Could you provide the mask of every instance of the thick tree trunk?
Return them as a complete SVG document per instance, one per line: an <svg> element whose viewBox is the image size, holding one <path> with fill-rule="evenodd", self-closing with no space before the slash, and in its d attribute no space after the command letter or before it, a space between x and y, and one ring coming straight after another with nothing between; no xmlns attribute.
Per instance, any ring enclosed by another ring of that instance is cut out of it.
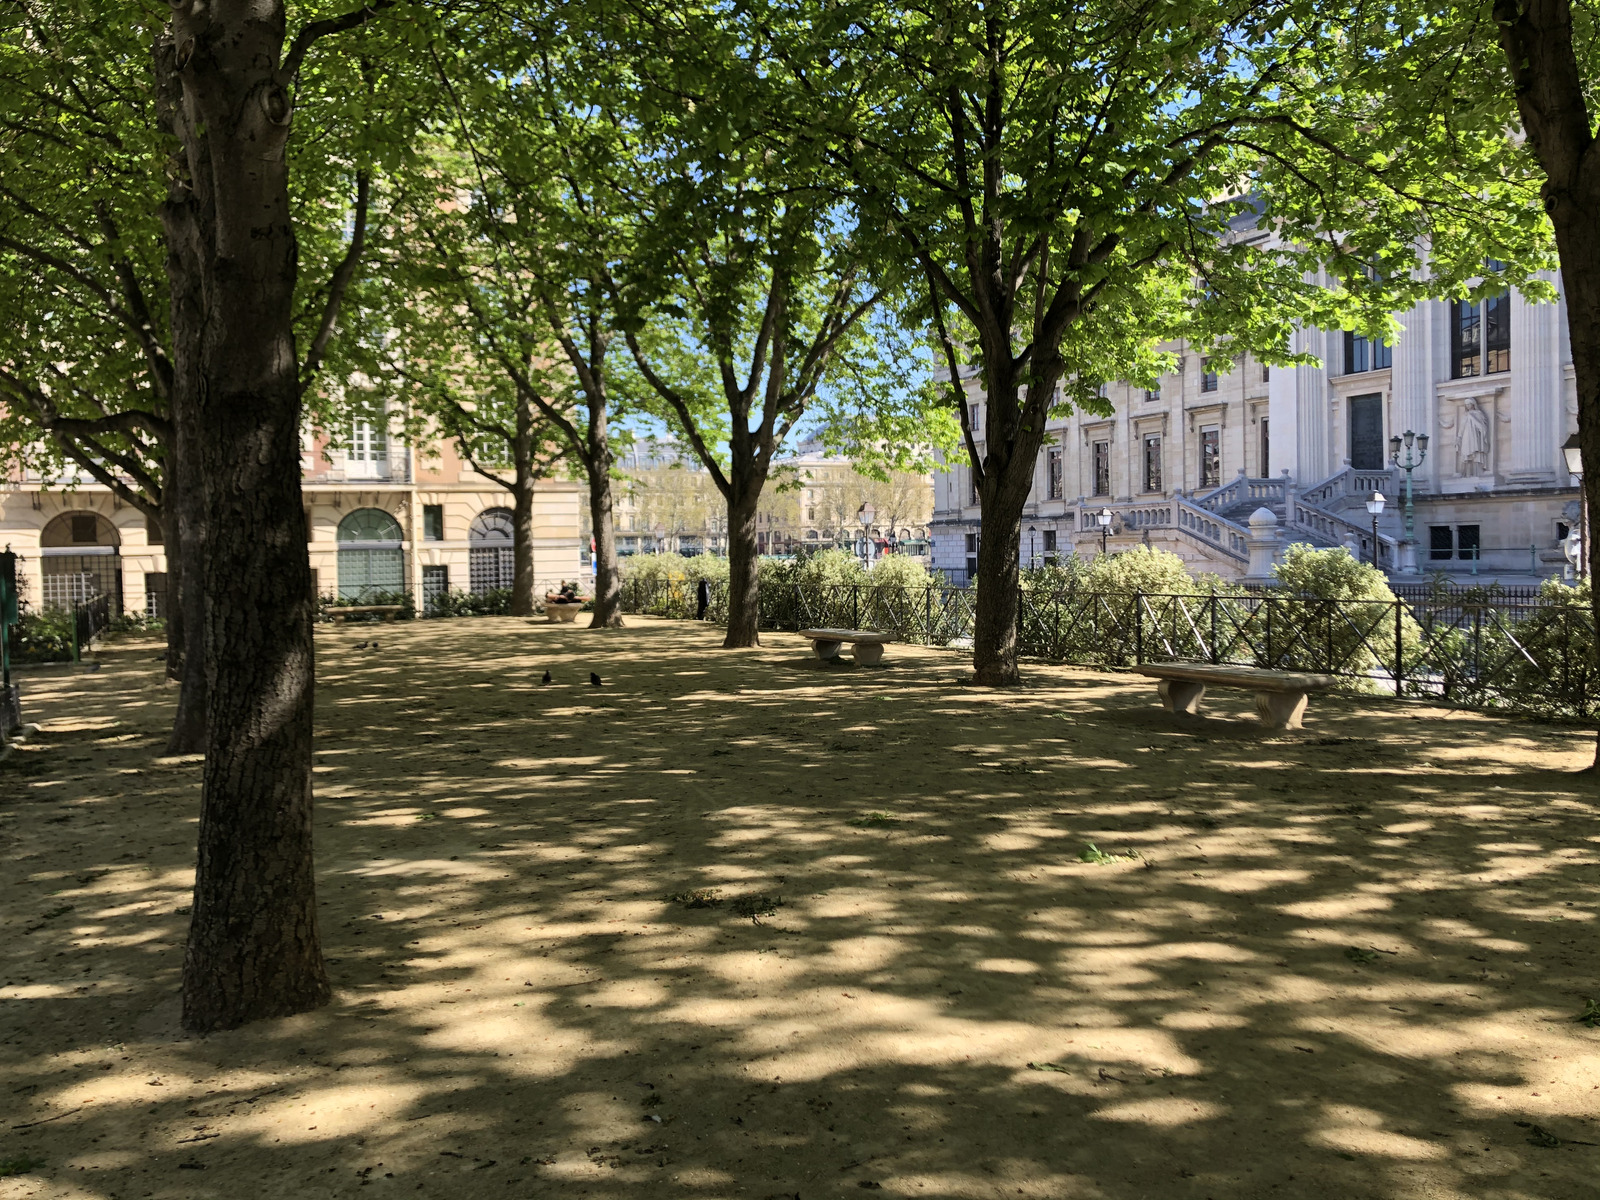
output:
<svg viewBox="0 0 1600 1200"><path fill-rule="evenodd" d="M754 647L759 645L759 561L756 531L756 517L763 480L745 480L736 472L732 481L733 487L728 502L728 546L729 566L728 621L724 648Z"/></svg>
<svg viewBox="0 0 1600 1200"><path fill-rule="evenodd" d="M183 968L183 1025L201 1033L315 1008L331 998L316 921L311 822L312 610L300 480L299 392L292 320L297 251L290 215L286 147L292 102L277 69L285 32L282 3L219 0L175 11L172 34L158 48L158 77L169 72L182 89L170 125L185 149L188 186L210 227L196 229L205 304L193 430L205 528L228 534L209 538L198 573L203 587L207 733L193 912Z"/></svg>
<svg viewBox="0 0 1600 1200"><path fill-rule="evenodd" d="M1591 610L1596 630L1600 632L1600 535L1600 407L1600 229L1595 226L1593 214L1600 213L1600 179L1590 179L1583 195L1565 197L1548 205L1554 222L1562 266L1563 289L1567 307L1578 404L1578 439L1584 467L1580 502L1585 506L1587 530L1589 534L1587 568L1590 584ZM1594 639L1595 671L1600 674L1600 636ZM1595 759L1589 770L1600 773L1600 739L1596 741Z"/></svg>
<svg viewBox="0 0 1600 1200"><path fill-rule="evenodd" d="M589 504L594 543L595 580L594 613L589 628L622 628L624 623L621 605L620 572L617 554L613 514L613 493L608 452L604 462L588 471Z"/></svg>
<svg viewBox="0 0 1600 1200"><path fill-rule="evenodd" d="M981 527L973 634L975 683L986 686L1013 686L1020 681L1018 661L1019 554L1022 504L1010 502L1009 494L994 486L980 489Z"/></svg>
<svg viewBox="0 0 1600 1200"><path fill-rule="evenodd" d="M1595 217L1600 211L1600 150L1589 105L1589 84L1576 49L1570 0L1495 0L1494 17L1525 132L1546 176L1541 195L1555 233L1567 310L1578 406L1578 438L1584 466L1582 496L1590 537L1588 553L1592 614L1600 633L1600 590L1595 587L1600 569L1600 537L1595 536L1600 509L1600 234ZM1590 771L1600 772L1600 738ZM1600 639L1594 639L1595 668L1600 671Z"/></svg>
<svg viewBox="0 0 1600 1200"><path fill-rule="evenodd" d="M525 401L518 408L516 433L512 448L515 475L513 485L513 576L510 612L513 616L532 617L536 611L535 580L533 541L533 516L536 473L534 466L535 439L530 405Z"/></svg>

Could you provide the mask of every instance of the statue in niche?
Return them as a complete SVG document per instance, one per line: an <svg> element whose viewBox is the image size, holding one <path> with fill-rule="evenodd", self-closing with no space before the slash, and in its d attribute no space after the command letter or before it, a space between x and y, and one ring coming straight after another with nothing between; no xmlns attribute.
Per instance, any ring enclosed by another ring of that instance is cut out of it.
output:
<svg viewBox="0 0 1600 1200"><path fill-rule="evenodd" d="M1468 397L1456 423L1457 472L1465 477L1489 474L1492 448L1492 423L1476 397Z"/></svg>

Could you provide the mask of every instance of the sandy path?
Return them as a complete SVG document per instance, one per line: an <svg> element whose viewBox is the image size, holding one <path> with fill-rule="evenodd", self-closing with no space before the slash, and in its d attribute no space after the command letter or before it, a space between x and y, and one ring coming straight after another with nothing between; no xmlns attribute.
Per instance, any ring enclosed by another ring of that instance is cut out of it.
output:
<svg viewBox="0 0 1600 1200"><path fill-rule="evenodd" d="M824 670L787 634L759 652L717 652L714 630L642 619L622 633L486 619L321 631L317 786L324 937L339 993L328 1010L200 1040L179 1035L175 999L193 848L197 765L156 758L172 701L148 643L108 650L98 674L30 677L24 703L46 732L0 768L0 1162L41 1164L0 1184L0 1198L257 1198L345 1196L697 1198L860 1195L1212 1200L1258 1197L1575 1199L1600 1196L1600 1138L1600 1031L1573 1022L1585 996L1600 997L1600 794L1570 772L1590 753L1580 732L1373 701L1315 700L1304 733L1263 738L1244 693L1221 693L1204 723L1175 727L1144 680L1035 667L1019 693L965 688L957 656L896 646L884 671ZM732 902L761 894L784 902L756 924ZM723 904L692 909L665 896L718 887ZM1134 859L1079 862L1086 843Z"/></svg>

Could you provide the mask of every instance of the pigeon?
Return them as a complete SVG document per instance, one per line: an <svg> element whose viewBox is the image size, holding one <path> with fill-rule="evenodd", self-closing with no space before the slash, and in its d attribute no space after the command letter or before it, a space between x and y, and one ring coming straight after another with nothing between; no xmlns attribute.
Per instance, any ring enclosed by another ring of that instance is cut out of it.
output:
<svg viewBox="0 0 1600 1200"><path fill-rule="evenodd" d="M602 680L600 676L596 673L591 671L590 676L591 685L596 686L601 686Z"/></svg>
<svg viewBox="0 0 1600 1200"><path fill-rule="evenodd" d="M370 643L365 641L356 644L354 648L358 650L363 650L367 648Z"/></svg>
<svg viewBox="0 0 1600 1200"><path fill-rule="evenodd" d="M551 672L547 669L543 674L542 679L542 683L547 685L552 682L552 677Z"/></svg>

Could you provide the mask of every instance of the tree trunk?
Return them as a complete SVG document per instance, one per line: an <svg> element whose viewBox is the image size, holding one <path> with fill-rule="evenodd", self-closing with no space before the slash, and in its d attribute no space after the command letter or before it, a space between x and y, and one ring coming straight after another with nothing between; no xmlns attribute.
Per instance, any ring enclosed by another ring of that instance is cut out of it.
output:
<svg viewBox="0 0 1600 1200"><path fill-rule="evenodd" d="M1588 533L1587 560L1591 608L1596 631L1600 630L1600 528L1600 382L1600 231L1594 224L1593 214L1600 213L1600 179L1590 178L1582 192L1546 202L1553 219L1560 256L1578 403L1578 439L1584 467L1581 484ZM1595 672L1600 675L1600 636L1593 639ZM1600 737L1597 741L1594 761L1589 770L1600 773Z"/></svg>
<svg viewBox="0 0 1600 1200"><path fill-rule="evenodd" d="M179 695L166 753L173 756L205 752L207 682L204 645L205 613L202 569L204 550L202 501L191 469L185 466L184 444L195 437L193 412L182 415L183 428L179 427L181 404L173 404L174 435L164 483L164 524L168 566L169 676L173 671L174 624L178 631L176 638Z"/></svg>
<svg viewBox="0 0 1600 1200"><path fill-rule="evenodd" d="M517 424L512 449L515 474L513 493L513 576L510 612L512 616L531 617L536 611L533 535L533 508L536 473L534 466L535 441L531 406L525 398L517 409Z"/></svg>
<svg viewBox="0 0 1600 1200"><path fill-rule="evenodd" d="M1588 556L1592 615L1600 634L1600 539L1595 533L1600 512L1600 233L1594 221L1600 210L1600 142L1595 137L1586 76L1575 47L1572 10L1569 0L1496 0L1493 13L1524 129L1545 176L1541 195L1554 230L1567 309L1578 406L1578 438L1583 461L1582 496L1590 537ZM1596 671L1600 671L1600 636L1593 640ZM1590 770L1600 772L1600 738Z"/></svg>
<svg viewBox="0 0 1600 1200"><path fill-rule="evenodd" d="M286 149L292 105L278 66L284 35L283 4L219 0L176 10L171 30L158 46L158 80L166 72L182 89L170 126L183 145L194 209L210 219L196 228L205 309L192 428L205 529L227 533L208 538L198 573L203 587L207 733L193 911L183 969L183 1025L202 1033L315 1008L331 998L316 921L312 841L311 753L313 682L312 611L300 473L300 401L292 320L297 251L290 213Z"/></svg>
<svg viewBox="0 0 1600 1200"><path fill-rule="evenodd" d="M764 479L747 480L735 470L728 505L728 546L729 566L728 623L723 648L759 647L759 562L756 533L756 515Z"/></svg>
<svg viewBox="0 0 1600 1200"><path fill-rule="evenodd" d="M613 492L608 451L604 462L588 471L590 514L594 540L595 584L593 617L589 628L622 628L624 623L621 605L620 572L617 554L613 514Z"/></svg>

